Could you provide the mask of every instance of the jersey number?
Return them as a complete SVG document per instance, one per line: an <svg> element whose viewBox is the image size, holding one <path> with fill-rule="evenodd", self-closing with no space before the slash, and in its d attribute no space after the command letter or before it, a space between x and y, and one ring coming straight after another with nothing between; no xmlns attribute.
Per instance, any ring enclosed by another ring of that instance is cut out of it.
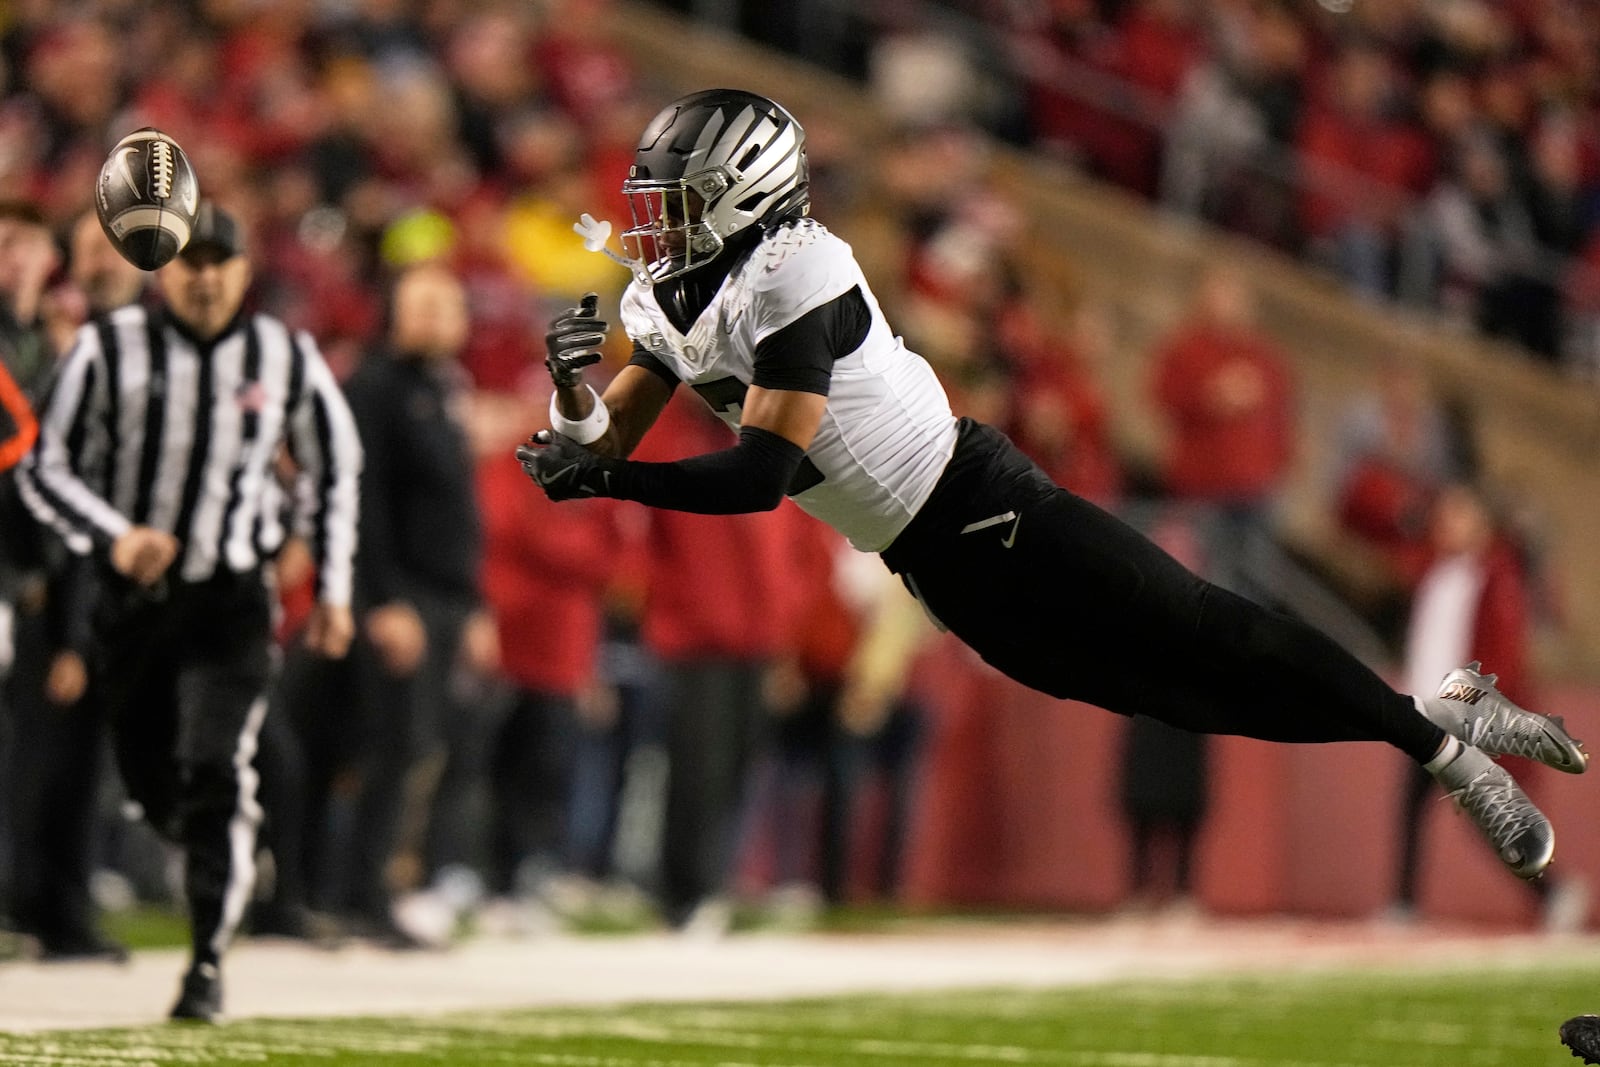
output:
<svg viewBox="0 0 1600 1067"><path fill-rule="evenodd" d="M733 376L691 386L713 410L724 416L730 416L737 422L740 418L747 389L747 385ZM794 496L819 484L825 479L825 475L807 456L803 456L800 464L786 490L786 495Z"/></svg>
<svg viewBox="0 0 1600 1067"><path fill-rule="evenodd" d="M721 415L732 415L736 421L741 413L747 390L746 384L734 377L727 377L700 384L696 384L691 387L707 402L710 407Z"/></svg>

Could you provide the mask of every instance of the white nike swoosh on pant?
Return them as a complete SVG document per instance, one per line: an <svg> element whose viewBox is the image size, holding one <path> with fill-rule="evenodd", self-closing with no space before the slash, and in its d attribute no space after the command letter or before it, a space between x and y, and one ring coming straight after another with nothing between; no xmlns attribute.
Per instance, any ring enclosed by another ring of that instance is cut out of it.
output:
<svg viewBox="0 0 1600 1067"><path fill-rule="evenodd" d="M1003 546L1008 549L1014 546L1020 522L1020 512L1013 522L1009 535L1001 541Z"/></svg>
<svg viewBox="0 0 1600 1067"><path fill-rule="evenodd" d="M980 531L1008 522L1013 523L1010 532L1002 541L1003 547L1009 548L1013 546L1020 523L1020 514L1014 511L1009 511L970 523L962 528L958 533L965 534Z"/></svg>
<svg viewBox="0 0 1600 1067"><path fill-rule="evenodd" d="M1009 522L1017 518L1017 513L1013 511L1007 511L988 518L971 523L963 527L959 532L965 534L985 529L1002 523Z"/></svg>

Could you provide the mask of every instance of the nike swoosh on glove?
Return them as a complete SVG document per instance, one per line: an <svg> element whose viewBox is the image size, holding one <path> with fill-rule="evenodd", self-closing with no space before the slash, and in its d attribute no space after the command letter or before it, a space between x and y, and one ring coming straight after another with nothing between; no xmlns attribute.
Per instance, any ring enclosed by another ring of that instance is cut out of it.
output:
<svg viewBox="0 0 1600 1067"><path fill-rule="evenodd" d="M529 478L553 501L612 495L618 461L598 456L569 437L551 430L541 430L530 437L528 442L517 447L515 454Z"/></svg>

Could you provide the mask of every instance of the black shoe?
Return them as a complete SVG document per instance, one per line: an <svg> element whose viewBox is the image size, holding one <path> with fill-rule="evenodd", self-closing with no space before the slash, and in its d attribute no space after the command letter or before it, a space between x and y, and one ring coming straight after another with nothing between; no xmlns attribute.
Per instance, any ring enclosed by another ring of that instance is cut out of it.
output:
<svg viewBox="0 0 1600 1067"><path fill-rule="evenodd" d="M218 967L214 964L200 963L191 968L184 977L179 998L170 1012L170 1019L206 1023L215 1023L222 1010L222 986Z"/></svg>
<svg viewBox="0 0 1600 1067"><path fill-rule="evenodd" d="M101 961L123 964L129 961L129 951L127 946L92 929L84 929L59 934L43 935L39 937L41 962Z"/></svg>
<svg viewBox="0 0 1600 1067"><path fill-rule="evenodd" d="M1587 1014L1571 1018L1561 1025L1559 1032L1561 1042L1571 1050L1572 1055L1587 1064L1600 1064L1600 1015Z"/></svg>
<svg viewBox="0 0 1600 1067"><path fill-rule="evenodd" d="M251 936L262 938L283 938L304 941L322 948L336 948L344 942L345 935L338 921L331 916L316 912L304 907L275 907L260 907L250 916L249 931Z"/></svg>

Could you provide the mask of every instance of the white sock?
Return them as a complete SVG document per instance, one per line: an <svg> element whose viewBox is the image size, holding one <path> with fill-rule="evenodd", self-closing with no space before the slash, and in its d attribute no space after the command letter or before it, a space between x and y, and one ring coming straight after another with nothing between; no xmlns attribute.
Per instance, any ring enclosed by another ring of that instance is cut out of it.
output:
<svg viewBox="0 0 1600 1067"><path fill-rule="evenodd" d="M1436 774L1451 763L1460 755L1464 748L1463 743L1457 738L1452 735L1447 735L1438 752L1428 761L1423 765L1431 773Z"/></svg>

